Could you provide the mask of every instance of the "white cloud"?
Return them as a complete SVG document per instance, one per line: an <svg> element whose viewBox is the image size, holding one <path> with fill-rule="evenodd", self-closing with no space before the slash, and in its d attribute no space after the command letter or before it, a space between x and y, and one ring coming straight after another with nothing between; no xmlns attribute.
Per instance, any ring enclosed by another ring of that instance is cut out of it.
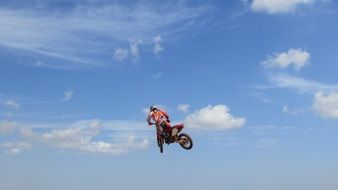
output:
<svg viewBox="0 0 338 190"><path fill-rule="evenodd" d="M125 153L130 150L133 150L144 149L148 148L149 141L148 139L144 139L140 141L137 140L134 135L128 135L127 138L117 144L104 142L102 141L92 142L88 144L85 146L81 147L81 150L85 152L94 153L114 154L121 154Z"/></svg>
<svg viewBox="0 0 338 190"><path fill-rule="evenodd" d="M115 50L115 54L114 55L115 59L120 60L118 61L122 61L126 59L129 55L129 50L127 49L119 48Z"/></svg>
<svg viewBox="0 0 338 190"><path fill-rule="evenodd" d="M325 93L323 92L319 92L315 94L313 106L313 110L319 115L325 118L338 118L338 93L336 92Z"/></svg>
<svg viewBox="0 0 338 190"><path fill-rule="evenodd" d="M103 122L99 120L85 120L83 121L79 121L72 124L64 126L63 129L54 129L48 132L39 133L34 131L30 129L24 128L21 131L21 135L26 138L30 140L40 142L44 144L63 149L71 149L78 150L84 153L94 153L115 154L113 155L127 153L132 150L144 149L148 147L149 141L147 138L141 139L136 137L129 132L121 133L119 137L115 136L110 141L96 140L99 136L103 130L127 130L131 130L130 126L132 127L136 125L142 130L142 129L138 124L127 122L119 122L113 121L111 122L107 121ZM143 125L145 129L147 125Z"/></svg>
<svg viewBox="0 0 338 190"><path fill-rule="evenodd" d="M130 52L131 54L134 58L136 61L139 57L139 53L140 55L139 50L139 44L143 43L142 42L141 40L131 40L129 44Z"/></svg>
<svg viewBox="0 0 338 190"><path fill-rule="evenodd" d="M4 143L0 145L2 148L6 149L6 153L10 155L17 155L19 154L24 150L30 149L32 147L31 144L30 144L26 142L6 142L8 143Z"/></svg>
<svg viewBox="0 0 338 190"><path fill-rule="evenodd" d="M129 49L125 48L119 48L115 50L115 54L114 56L116 60L122 61L130 57L130 56L133 57L133 60L138 60L140 55L140 52L139 47L142 43L142 40L129 40Z"/></svg>
<svg viewBox="0 0 338 190"><path fill-rule="evenodd" d="M159 35L158 35L153 38L154 48L153 50L156 55L159 55L163 50L164 52L164 49L161 45L160 43L162 40L161 36Z"/></svg>
<svg viewBox="0 0 338 190"><path fill-rule="evenodd" d="M74 92L72 91L65 91L64 94L64 99L63 97L62 101L70 101L73 97Z"/></svg>
<svg viewBox="0 0 338 190"><path fill-rule="evenodd" d="M298 115L303 113L306 111L302 108L293 107L286 105L284 105L282 109L283 113L291 114L292 115Z"/></svg>
<svg viewBox="0 0 338 190"><path fill-rule="evenodd" d="M269 85L258 86L257 88L260 89L282 88L288 88L296 90L301 93L309 93L313 94L319 91L331 91L337 89L338 89L338 85L333 85L321 83L314 81L309 80L295 76L290 75L286 74L271 74L273 75L269 75L268 79L270 83Z"/></svg>
<svg viewBox="0 0 338 190"><path fill-rule="evenodd" d="M286 105L284 105L282 110L283 110L284 113L287 113L289 111L289 107Z"/></svg>
<svg viewBox="0 0 338 190"><path fill-rule="evenodd" d="M161 78L163 74L162 73L158 73L153 75L152 76L153 79L157 79Z"/></svg>
<svg viewBox="0 0 338 190"><path fill-rule="evenodd" d="M20 105L15 101L13 100L9 100L7 101L6 101L3 105L8 108L15 109L20 109Z"/></svg>
<svg viewBox="0 0 338 190"><path fill-rule="evenodd" d="M17 155L21 153L21 149L15 148L11 148L13 149L8 150L6 153L10 155Z"/></svg>
<svg viewBox="0 0 338 190"><path fill-rule="evenodd" d="M266 12L270 14L287 13L295 11L295 10L299 5L303 4L303 5L312 3L315 0L253 0L251 7L251 8L253 11L262 12Z"/></svg>
<svg viewBox="0 0 338 190"><path fill-rule="evenodd" d="M0 119L0 134L8 134L12 133L17 126L17 124L15 122L11 121L1 121Z"/></svg>
<svg viewBox="0 0 338 190"><path fill-rule="evenodd" d="M284 69L288 67L293 65L296 70L300 70L303 67L309 63L310 55L311 54L307 52L300 49L289 49L288 52L278 53L277 53L272 56L268 56L267 60L266 60L261 63L264 67L269 68L279 68Z"/></svg>
<svg viewBox="0 0 338 190"><path fill-rule="evenodd" d="M243 126L245 123L245 118L235 117L233 116L229 113L230 111L228 107L224 105L218 105L212 106L210 105L206 107L199 110L197 110L193 113L187 116L185 120L186 125L192 128L209 129L226 129L237 128Z"/></svg>
<svg viewBox="0 0 338 190"><path fill-rule="evenodd" d="M152 2L132 3L127 6L115 1L111 2L93 4L80 3L76 3L68 9L61 9L55 8L56 11L50 11L47 7L51 6L42 6L38 9L24 7L16 8L0 7L0 45L11 50L15 53L25 53L25 55L33 54L35 58L54 58L55 61L44 62L44 66L49 64L55 68L69 68L106 66L110 64L111 56L111 52L121 46L121 44L128 43L130 39L140 39L147 43L151 43L154 33L160 33L166 36L174 36L185 35L185 31L194 31L206 24L202 22L209 8L201 6L197 7L191 7L184 3L175 2L161 3ZM130 53L134 56L138 56L138 49L137 44L132 43ZM39 1L39 4L48 4L47 1ZM38 6L33 2L31 7ZM179 29L176 27L179 23ZM96 59L100 56L100 60Z"/></svg>
<svg viewBox="0 0 338 190"><path fill-rule="evenodd" d="M181 104L177 105L177 110L181 112L186 113L189 111L190 105L188 104Z"/></svg>
<svg viewBox="0 0 338 190"><path fill-rule="evenodd" d="M253 97L258 100L264 103L271 103L274 101L271 99L265 94L261 92L255 92L252 94L252 98Z"/></svg>
<svg viewBox="0 0 338 190"><path fill-rule="evenodd" d="M313 104L312 107L312 111L324 118L338 118L338 93L336 92L338 89L338 85L326 84L313 81L294 76L292 76L285 74L275 74L269 76L270 85L259 86L258 89L284 88L288 88L296 90L296 92L301 93L307 93L314 96ZM300 108L294 108L284 105L282 111L290 114L295 115L303 113L308 110Z"/></svg>
<svg viewBox="0 0 338 190"><path fill-rule="evenodd" d="M89 121L81 121L71 125L67 128L63 129L55 129L51 131L42 133L36 133L29 129L25 129L21 130L21 135L27 138L36 140L44 143L50 145L61 148L75 148L80 147L87 144L91 141L92 137L99 133L98 124L99 126L99 120L91 120Z"/></svg>

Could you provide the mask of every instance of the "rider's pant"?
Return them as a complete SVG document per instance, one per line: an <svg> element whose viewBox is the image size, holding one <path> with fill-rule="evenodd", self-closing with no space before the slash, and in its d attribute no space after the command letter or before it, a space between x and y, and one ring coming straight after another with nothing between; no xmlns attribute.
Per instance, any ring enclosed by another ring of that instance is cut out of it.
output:
<svg viewBox="0 0 338 190"><path fill-rule="evenodd" d="M164 120L162 121L160 121L162 122L156 125L156 129L158 134L163 132L164 129L168 127L170 127L170 123Z"/></svg>

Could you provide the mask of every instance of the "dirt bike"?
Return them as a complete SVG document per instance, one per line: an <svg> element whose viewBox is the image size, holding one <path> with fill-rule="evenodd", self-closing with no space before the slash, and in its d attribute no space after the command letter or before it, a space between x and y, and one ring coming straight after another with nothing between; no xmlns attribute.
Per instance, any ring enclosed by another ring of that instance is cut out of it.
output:
<svg viewBox="0 0 338 190"><path fill-rule="evenodd" d="M193 143L192 139L189 135L184 133L180 133L184 127L184 124L179 124L172 127L167 127L163 128L163 131L157 134L157 142L160 149L160 152L163 153L163 147L164 143L169 144L176 143L180 144L181 147L187 150L189 150L193 147Z"/></svg>

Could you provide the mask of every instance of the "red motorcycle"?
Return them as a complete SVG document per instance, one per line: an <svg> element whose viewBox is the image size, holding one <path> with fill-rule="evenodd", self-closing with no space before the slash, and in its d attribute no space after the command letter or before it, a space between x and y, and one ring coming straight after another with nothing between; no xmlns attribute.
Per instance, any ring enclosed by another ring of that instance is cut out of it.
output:
<svg viewBox="0 0 338 190"><path fill-rule="evenodd" d="M190 150L193 146L193 142L191 138L188 134L182 133L180 133L184 127L184 124L180 124L172 127L165 127L161 133L157 134L157 142L160 149L160 152L163 153L163 147L164 143L168 144L168 145L172 143L179 143L181 147L187 150Z"/></svg>

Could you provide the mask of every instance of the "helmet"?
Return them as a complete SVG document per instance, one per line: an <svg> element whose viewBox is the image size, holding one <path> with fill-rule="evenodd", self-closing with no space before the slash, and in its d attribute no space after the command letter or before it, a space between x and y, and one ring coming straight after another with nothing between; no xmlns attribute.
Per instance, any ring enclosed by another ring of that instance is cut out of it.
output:
<svg viewBox="0 0 338 190"><path fill-rule="evenodd" d="M151 107L150 105L150 111L154 111L158 109L156 105L152 105Z"/></svg>

